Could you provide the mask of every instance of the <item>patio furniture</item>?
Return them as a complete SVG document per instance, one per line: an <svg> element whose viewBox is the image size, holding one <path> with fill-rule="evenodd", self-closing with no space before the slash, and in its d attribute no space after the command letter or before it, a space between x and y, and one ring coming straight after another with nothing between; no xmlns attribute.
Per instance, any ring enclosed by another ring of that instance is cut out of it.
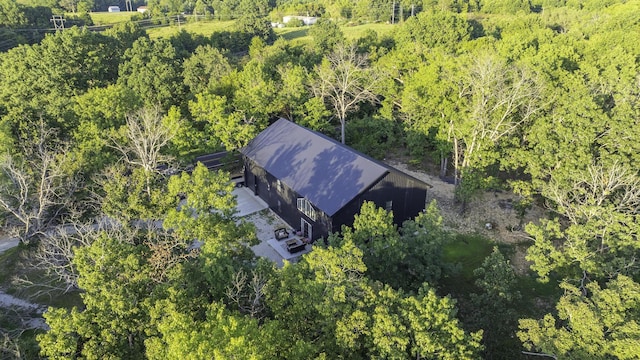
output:
<svg viewBox="0 0 640 360"><path fill-rule="evenodd" d="M286 247L289 252L293 254L301 251L305 250L307 244L295 238L286 241Z"/></svg>
<svg viewBox="0 0 640 360"><path fill-rule="evenodd" d="M285 239L289 237L289 234L286 228L279 228L274 231L274 235L276 239L276 240L280 240Z"/></svg>

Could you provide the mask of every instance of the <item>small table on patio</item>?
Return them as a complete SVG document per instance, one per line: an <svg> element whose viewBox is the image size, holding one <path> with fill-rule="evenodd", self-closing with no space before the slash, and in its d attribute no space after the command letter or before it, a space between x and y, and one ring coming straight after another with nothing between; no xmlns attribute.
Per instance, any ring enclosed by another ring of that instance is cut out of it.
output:
<svg viewBox="0 0 640 360"><path fill-rule="evenodd" d="M305 242L297 238L292 238L294 239L287 240L285 244L287 249L290 253L296 253L305 250L306 246Z"/></svg>

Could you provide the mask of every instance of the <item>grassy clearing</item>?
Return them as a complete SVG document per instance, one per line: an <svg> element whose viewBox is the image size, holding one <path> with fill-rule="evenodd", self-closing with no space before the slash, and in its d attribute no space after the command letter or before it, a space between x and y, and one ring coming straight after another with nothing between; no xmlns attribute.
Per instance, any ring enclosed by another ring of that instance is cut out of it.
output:
<svg viewBox="0 0 640 360"><path fill-rule="evenodd" d="M312 38L308 35L309 27L296 27L294 28L287 28L275 29L275 33L279 36L289 41L299 44L304 43L308 43L312 41Z"/></svg>
<svg viewBox="0 0 640 360"><path fill-rule="evenodd" d="M234 21L216 21L213 20L209 21L190 21L181 23L173 22L168 26L147 29L147 33L150 38L168 38L178 33L183 30L190 33L208 36L215 32L229 30L233 30Z"/></svg>
<svg viewBox="0 0 640 360"><path fill-rule="evenodd" d="M346 38L351 40L359 38L364 36L365 32L369 30L373 30L377 32L379 36L390 34L398 25L387 24L381 23L370 23L372 24L354 25L349 25L341 26L341 30L342 30Z"/></svg>
<svg viewBox="0 0 640 360"><path fill-rule="evenodd" d="M66 294L62 294L58 291L51 291L51 286L56 284L52 277L42 269L37 269L29 264L29 257L32 251L34 251L33 247L21 245L17 247L10 249L0 255L0 288L2 288L9 294L28 301L48 306L71 308L71 307L82 305L78 291ZM28 282L16 281L17 278L29 280Z"/></svg>
<svg viewBox="0 0 640 360"><path fill-rule="evenodd" d="M472 293L479 291L474 284L476 279L473 273L475 269L479 268L486 257L491 254L494 246L498 246L503 255L508 258L516 250L512 246L495 243L489 239L479 235L456 234L452 242L446 245L444 249L444 258L446 262L453 266L454 270L447 272L445 276L441 281L441 287L442 295L451 294L454 298L465 299ZM520 318L531 317L539 317L548 312L552 311L562 293L558 285L559 279L552 278L548 283L540 283L534 272L527 275L519 276L517 285L515 290L519 291L522 296L521 300L513 304Z"/></svg>
<svg viewBox="0 0 640 360"><path fill-rule="evenodd" d="M444 260L451 266L451 270L445 271L445 275L441 281L441 287L442 295L450 294L454 297L461 297L476 291L474 283L475 279L473 273L473 271L481 266L483 261L492 251L494 244L492 241L479 235L469 234L456 234L453 240L444 247Z"/></svg>
<svg viewBox="0 0 640 360"><path fill-rule="evenodd" d="M167 38L183 30L190 33L199 34L207 36L215 32L227 30L232 30L235 22L234 20L224 21L214 20L194 21L190 20L185 23L180 24L173 22L169 26L146 29L150 38ZM377 32L379 36L390 34L396 25L377 23L373 24L353 25L343 25L341 28L346 38L350 40L356 39L363 36L367 30L373 30ZM296 43L307 43L312 41L312 38L308 35L309 27L300 27L296 28L278 28L274 30L277 35ZM117 17L111 17L114 15L119 16L128 13L91 13L94 23L98 24L98 20L106 22L99 22L103 24L121 22L129 19L124 19L117 21ZM98 14L98 17L94 17L94 14Z"/></svg>
<svg viewBox="0 0 640 360"><path fill-rule="evenodd" d="M90 16L95 25L104 25L120 23L125 22L130 20L132 16L140 13L136 12L117 12L113 13L105 12L91 12Z"/></svg>
<svg viewBox="0 0 640 360"><path fill-rule="evenodd" d="M473 270L481 266L483 261L492 251L494 243L483 236L471 234L456 234L453 241L446 245L444 249L444 255L445 261L453 264L458 263L463 267L460 270L460 276L466 279L473 279Z"/></svg>

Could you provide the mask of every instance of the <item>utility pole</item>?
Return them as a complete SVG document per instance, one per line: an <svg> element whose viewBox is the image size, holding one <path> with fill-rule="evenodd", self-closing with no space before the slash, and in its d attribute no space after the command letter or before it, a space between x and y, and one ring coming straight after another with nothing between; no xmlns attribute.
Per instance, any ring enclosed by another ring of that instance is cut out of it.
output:
<svg viewBox="0 0 640 360"><path fill-rule="evenodd" d="M391 23L394 24L395 22L395 0L394 0L392 4L392 12Z"/></svg>
<svg viewBox="0 0 640 360"><path fill-rule="evenodd" d="M402 3L399 4L400 16L400 22L403 22L404 18L403 11Z"/></svg>
<svg viewBox="0 0 640 360"><path fill-rule="evenodd" d="M132 12L133 11L132 7L132 3L131 0L126 0L125 3L126 7L126 11Z"/></svg>
<svg viewBox="0 0 640 360"><path fill-rule="evenodd" d="M66 22L66 18L65 20L62 15L52 15L52 19L50 19L50 22L52 22L56 31L63 30L65 29L64 23Z"/></svg>
<svg viewBox="0 0 640 360"><path fill-rule="evenodd" d="M411 7L411 15L413 18L414 14L414 4L412 4Z"/></svg>

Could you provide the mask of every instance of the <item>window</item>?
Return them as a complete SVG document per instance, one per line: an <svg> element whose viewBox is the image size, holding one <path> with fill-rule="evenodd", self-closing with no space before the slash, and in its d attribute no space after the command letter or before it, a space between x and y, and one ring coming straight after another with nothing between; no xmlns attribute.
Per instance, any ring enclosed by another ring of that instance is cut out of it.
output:
<svg viewBox="0 0 640 360"><path fill-rule="evenodd" d="M390 199L389 201L386 201L385 206L385 210L388 211L392 211L393 203Z"/></svg>
<svg viewBox="0 0 640 360"><path fill-rule="evenodd" d="M298 210L305 214L309 218L314 221L316 220L316 211L308 200L304 198L298 198L297 201L297 206Z"/></svg>

